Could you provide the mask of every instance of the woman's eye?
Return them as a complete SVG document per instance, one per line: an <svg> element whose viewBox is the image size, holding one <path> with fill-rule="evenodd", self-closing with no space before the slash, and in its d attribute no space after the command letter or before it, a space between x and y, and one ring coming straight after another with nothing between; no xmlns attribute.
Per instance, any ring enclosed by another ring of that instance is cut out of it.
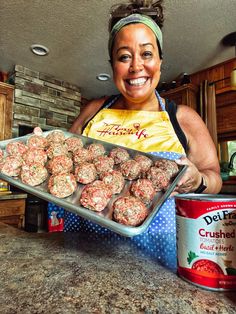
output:
<svg viewBox="0 0 236 314"><path fill-rule="evenodd" d="M148 58L152 57L152 55L153 55L151 51L146 51L143 53L143 57Z"/></svg>
<svg viewBox="0 0 236 314"><path fill-rule="evenodd" d="M119 56L118 60L122 62L126 62L126 61L130 60L131 57L128 55L122 55L120 56Z"/></svg>

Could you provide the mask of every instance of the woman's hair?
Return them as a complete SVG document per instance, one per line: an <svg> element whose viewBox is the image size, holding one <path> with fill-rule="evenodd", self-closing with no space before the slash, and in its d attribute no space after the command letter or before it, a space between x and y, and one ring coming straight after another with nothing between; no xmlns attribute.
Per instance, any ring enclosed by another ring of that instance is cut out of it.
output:
<svg viewBox="0 0 236 314"><path fill-rule="evenodd" d="M162 4L163 0L151 1L153 0L129 0L129 3L119 4L117 4L111 7L110 14L109 26L108 29L110 34L111 32L113 27L117 22L123 18L135 13L137 13L145 15L153 19L157 25L161 28L162 28L164 20ZM160 46L160 44L157 39L157 43L160 57L162 58L162 50ZM110 54L110 62L112 65L112 56L111 52L112 50L112 46L109 52Z"/></svg>
<svg viewBox="0 0 236 314"><path fill-rule="evenodd" d="M146 15L152 18L160 28L162 28L164 20L162 4L163 0L151 1L153 0L129 0L130 2L129 3L121 4L117 4L111 7L110 14L109 26L108 29L110 33L113 27L121 18L125 17L134 13L138 13Z"/></svg>

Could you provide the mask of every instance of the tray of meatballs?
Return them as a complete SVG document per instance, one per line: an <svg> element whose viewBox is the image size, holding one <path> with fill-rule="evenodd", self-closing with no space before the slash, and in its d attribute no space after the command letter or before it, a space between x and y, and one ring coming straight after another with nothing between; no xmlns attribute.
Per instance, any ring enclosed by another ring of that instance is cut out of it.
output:
<svg viewBox="0 0 236 314"><path fill-rule="evenodd" d="M25 191L55 204L84 218L88 219L121 235L131 237L144 232L157 214L163 202L168 198L187 167L180 167L173 161L131 149L60 130L53 130L44 132L37 126L32 133L25 136L11 139L0 142L0 178Z"/></svg>

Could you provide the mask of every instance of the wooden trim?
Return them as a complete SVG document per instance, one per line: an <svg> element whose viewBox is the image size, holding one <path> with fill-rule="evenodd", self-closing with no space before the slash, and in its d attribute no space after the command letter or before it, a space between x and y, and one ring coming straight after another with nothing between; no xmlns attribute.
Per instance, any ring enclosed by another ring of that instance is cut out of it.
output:
<svg viewBox="0 0 236 314"><path fill-rule="evenodd" d="M198 91L198 87L195 85L191 83L183 85L182 85L173 89L171 89L165 92L162 92L160 93L161 97L165 97L174 93L182 92L182 91L187 89L192 91L196 93Z"/></svg>
<svg viewBox="0 0 236 314"><path fill-rule="evenodd" d="M194 76L202 73L203 72L207 72L211 70L213 70L221 66L223 66L229 63L234 62L235 62L235 66L236 64L236 58L232 58L232 59L227 60L223 62L219 63L208 68L203 69L199 71L193 73L189 76L195 75Z"/></svg>
<svg viewBox="0 0 236 314"><path fill-rule="evenodd" d="M2 82L0 82L0 86L3 87L7 88L8 90L9 88L14 90L15 86L13 85Z"/></svg>
<svg viewBox="0 0 236 314"><path fill-rule="evenodd" d="M229 92L236 92L236 87L226 86L228 87L226 87L216 90L216 94L219 95L217 94L221 94Z"/></svg>
<svg viewBox="0 0 236 314"><path fill-rule="evenodd" d="M230 132L218 133L218 142L225 141L234 141L236 137L236 131L234 131Z"/></svg>

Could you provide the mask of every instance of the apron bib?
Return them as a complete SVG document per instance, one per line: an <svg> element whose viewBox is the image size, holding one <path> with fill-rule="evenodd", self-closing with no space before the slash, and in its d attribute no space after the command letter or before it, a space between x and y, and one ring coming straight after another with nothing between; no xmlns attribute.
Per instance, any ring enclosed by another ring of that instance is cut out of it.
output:
<svg viewBox="0 0 236 314"><path fill-rule="evenodd" d="M184 150L178 138L170 121L168 113L164 111L157 112L153 111L142 111L130 110L108 109L104 108L100 111L88 124L83 133L83 135L89 137L133 149L148 153L159 152L173 152L181 154L184 154Z"/></svg>

